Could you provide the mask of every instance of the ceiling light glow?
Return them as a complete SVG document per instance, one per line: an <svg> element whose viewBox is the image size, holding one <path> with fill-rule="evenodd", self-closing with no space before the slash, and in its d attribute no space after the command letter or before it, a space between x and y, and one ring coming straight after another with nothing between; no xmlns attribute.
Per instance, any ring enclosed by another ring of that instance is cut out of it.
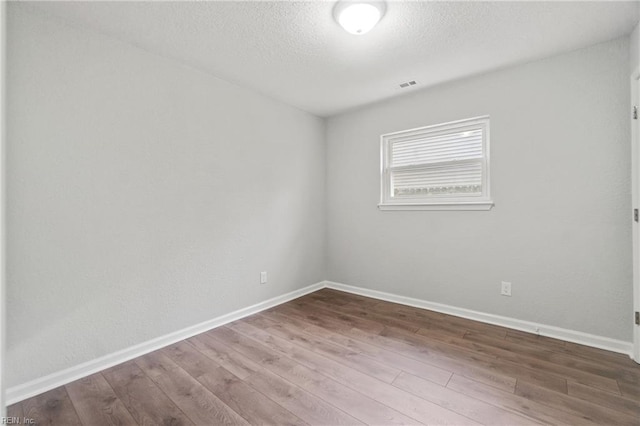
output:
<svg viewBox="0 0 640 426"><path fill-rule="evenodd" d="M352 34L359 35L365 34L369 31L378 23L382 16L382 8L379 2L368 3L348 2L344 2L335 7L341 6L339 11L337 11L337 21L346 31Z"/></svg>

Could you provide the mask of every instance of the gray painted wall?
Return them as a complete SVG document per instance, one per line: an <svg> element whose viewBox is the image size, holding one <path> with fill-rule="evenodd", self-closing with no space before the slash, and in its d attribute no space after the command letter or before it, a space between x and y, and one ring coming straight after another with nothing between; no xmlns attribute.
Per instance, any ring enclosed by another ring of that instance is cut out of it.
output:
<svg viewBox="0 0 640 426"><path fill-rule="evenodd" d="M640 24L638 24L629 36L630 56L629 64L630 68L630 74L636 71L640 65Z"/></svg>
<svg viewBox="0 0 640 426"><path fill-rule="evenodd" d="M6 1L0 4L0 417L6 416L5 390L5 337L6 327L5 312L6 308L5 277L5 239L6 226L5 213L6 205L5 200L6 196L5 191L5 160L6 120L5 107L6 97L6 81L5 77L6 73Z"/></svg>
<svg viewBox="0 0 640 426"><path fill-rule="evenodd" d="M640 69L640 24L637 24L629 37L630 56L629 65L630 75L632 79L638 78L636 74ZM638 260L638 244L639 242L637 225L634 228L634 243L633 262L635 278L634 295L634 312L640 311L640 289L638 283L638 275L640 266ZM633 183L639 184L638 173L638 167L633 167L632 183L633 203L633 208L638 207L639 199L638 187L634 188ZM640 364L640 327L635 327L634 343L633 358ZM637 85L632 81L630 87L632 105L638 105L639 97ZM634 145L635 150L632 155L638 160L637 144L638 146L637 137L633 135L634 131L638 129L638 123L631 119L632 134L632 138L635 138Z"/></svg>
<svg viewBox="0 0 640 426"><path fill-rule="evenodd" d="M329 280L494 314L631 341L632 284L630 203L629 52L627 37L566 54L432 88L330 118L327 130L327 182L328 204L327 276ZM483 115L491 115L491 188L496 207L487 212L449 211L379 211L379 136L385 133ZM513 282L512 297L500 296L500 280Z"/></svg>
<svg viewBox="0 0 640 426"><path fill-rule="evenodd" d="M8 189L7 386L14 386L325 279L625 340L631 339L631 258L629 125L629 45L627 38L426 90L330 118L326 127L322 120L242 88L98 34L75 30L55 21L27 14L11 3L9 21ZM377 209L379 189L379 134L486 114L492 115L492 191L496 206L490 212L382 212ZM499 296L500 279L513 282L512 298ZM258 285L261 270L269 271L269 284Z"/></svg>
<svg viewBox="0 0 640 426"><path fill-rule="evenodd" d="M26 14L12 3L9 7L8 55L8 187L7 386L14 386L322 280L324 276L324 120L197 71L97 34L75 30L54 21ZM269 284L259 285L259 271L269 272Z"/></svg>

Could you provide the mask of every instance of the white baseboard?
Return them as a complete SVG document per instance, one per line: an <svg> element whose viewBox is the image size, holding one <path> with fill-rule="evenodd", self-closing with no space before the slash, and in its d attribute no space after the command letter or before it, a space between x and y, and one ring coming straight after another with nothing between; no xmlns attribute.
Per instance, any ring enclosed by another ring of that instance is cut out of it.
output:
<svg viewBox="0 0 640 426"><path fill-rule="evenodd" d="M111 367L196 335L297 298L325 287L324 281L306 287L224 315L147 341L55 373L45 376L17 386L6 389L6 404L10 405Z"/></svg>
<svg viewBox="0 0 640 426"><path fill-rule="evenodd" d="M466 309L393 294L329 281L324 281L324 286L329 288L391 302L434 311L491 324L541 335L619 353L625 354L632 357L633 353L633 343L567 329L491 314Z"/></svg>
<svg viewBox="0 0 640 426"><path fill-rule="evenodd" d="M323 281L306 287L224 315L133 346L23 384L9 388L6 392L6 404L10 405L103 370L212 329L289 301L325 287L386 301L434 311L532 333L625 354L632 356L633 343L542 324L460 308L452 306L339 283L328 281Z"/></svg>

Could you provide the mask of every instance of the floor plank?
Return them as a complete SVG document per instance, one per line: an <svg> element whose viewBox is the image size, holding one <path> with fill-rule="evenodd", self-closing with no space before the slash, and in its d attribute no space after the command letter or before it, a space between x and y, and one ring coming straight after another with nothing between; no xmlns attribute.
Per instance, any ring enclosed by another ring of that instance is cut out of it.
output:
<svg viewBox="0 0 640 426"><path fill-rule="evenodd" d="M638 364L633 361L628 355L624 354L616 353L593 347L590 347L570 342L564 342L561 353L576 357L593 361L600 363L605 363L617 366L621 368L630 369L634 371L637 371Z"/></svg>
<svg viewBox="0 0 640 426"><path fill-rule="evenodd" d="M554 408L585 417L596 423L603 424L630 425L637 426L639 421L638 417L627 415L614 410L593 403L556 392L527 383L523 383L517 382L515 394L526 398L529 400L538 402Z"/></svg>
<svg viewBox="0 0 640 426"><path fill-rule="evenodd" d="M272 399L290 411L310 424L323 425L347 425L364 424L351 416L337 409L319 398L283 379L279 376L267 370L261 370L254 373L246 379L246 382L259 391L266 394L268 393Z"/></svg>
<svg viewBox="0 0 640 426"><path fill-rule="evenodd" d="M617 395L577 383L569 381L568 384L569 395L604 407L612 409L617 411L640 419L640 399L633 399L621 398Z"/></svg>
<svg viewBox="0 0 640 426"><path fill-rule="evenodd" d="M413 345L428 345L438 348L444 354L451 353L462 359L466 359L484 368L500 372L506 375L560 392L567 393L566 377L553 371L548 371L538 366L533 367L529 364L537 361L523 356L519 357L507 351L502 350L498 347L467 342L463 339L450 337L444 337L432 333L428 330L420 329L414 336L402 336L393 331L385 331L383 335L396 337ZM605 382L612 387L617 388L616 384L612 381ZM596 383L598 378L593 378ZM446 344L443 347L440 343Z"/></svg>
<svg viewBox="0 0 640 426"><path fill-rule="evenodd" d="M435 366L409 358L397 353L393 352L362 342L332 331L298 320L294 320L290 317L284 316L276 312L268 312L260 315L280 319L281 321L311 334L340 345L382 363L395 366L401 370L422 378L445 386L452 374L451 372Z"/></svg>
<svg viewBox="0 0 640 426"><path fill-rule="evenodd" d="M353 351L342 346L334 344L306 332L297 330L288 324L284 323L264 328L269 332L293 343L298 343L307 347L313 347L314 351L331 359L333 359L345 365L369 375L387 383L392 383L395 378L401 373L400 369L386 365L361 355L359 351Z"/></svg>
<svg viewBox="0 0 640 426"><path fill-rule="evenodd" d="M538 347L542 347L553 350L563 350L566 344L565 341L560 340L525 332L517 330L510 330L506 332L505 340L514 342L531 344Z"/></svg>
<svg viewBox="0 0 640 426"><path fill-rule="evenodd" d="M455 371L477 380L505 390L514 391L516 379L512 377L450 357L445 357L423 351L377 334L364 331L345 323L341 319L320 311L315 311L309 308L303 309L293 305L278 306L277 311L296 318L302 318L317 326L333 331L361 342L393 352L447 371Z"/></svg>
<svg viewBox="0 0 640 426"><path fill-rule="evenodd" d="M352 416L330 405L307 389L303 389L290 381L286 380L283 376L287 376L294 381L297 381L296 375L289 376L287 368L282 366L280 356L252 339L234 332L224 326L206 333L209 339L218 340L218 348L228 353L236 351L264 367L253 372L245 381L261 392L268 394L275 401L308 423L318 424L350 424L361 423ZM300 404L296 406L296 399Z"/></svg>
<svg viewBox="0 0 640 426"><path fill-rule="evenodd" d="M640 399L640 369L627 355L617 354L568 342L562 348L551 350L546 346L541 347L526 340L498 342L494 339L477 333L469 332L463 338L531 357L537 360L552 363L565 368L570 368L579 372L583 379L576 382L605 390L609 392L618 393L630 398ZM568 375L569 380L576 381L575 376ZM592 382L595 377L596 383Z"/></svg>
<svg viewBox="0 0 640 426"><path fill-rule="evenodd" d="M136 359L136 363L176 405L196 424L234 425L249 424L243 418L207 389L199 382L160 351L156 351Z"/></svg>
<svg viewBox="0 0 640 426"><path fill-rule="evenodd" d="M506 335L507 329L497 326L459 318L450 315L398 305L387 302L382 302L375 307L376 313L384 317L389 317L396 318L415 325L421 328L442 332L461 337L467 332L473 330L482 334L502 338Z"/></svg>
<svg viewBox="0 0 640 426"><path fill-rule="evenodd" d="M340 306L333 305L323 302L318 302L314 304L317 307L321 307L337 313L347 315L353 317L357 317L369 320L375 323L383 324L387 327L392 327L411 332L412 333L418 330L419 326L414 322L395 318L392 316L385 315L374 309L361 306L355 303L351 303ZM381 306L380 304L375 306Z"/></svg>
<svg viewBox="0 0 640 426"><path fill-rule="evenodd" d="M446 387L501 408L511 411L520 415L543 423L556 424L579 425L589 424L593 425L597 424L584 415L569 413L509 392L506 392L460 375L454 374Z"/></svg>
<svg viewBox="0 0 640 426"><path fill-rule="evenodd" d="M476 334L467 333L464 339L476 342L483 350L494 354L502 359L507 359L535 369L539 371L545 371L563 376L576 382L611 392L620 394L616 379L626 380L631 383L636 383L640 381L640 377L636 376L633 372L611 367L606 365L598 364L582 359L578 359L543 349L535 349L514 344L510 342Z"/></svg>
<svg viewBox="0 0 640 426"><path fill-rule="evenodd" d="M211 338L206 332L187 340L195 347L203 353L233 374L241 379L245 379L261 369L260 365L238 353L230 350L226 347L216 340Z"/></svg>
<svg viewBox="0 0 640 426"><path fill-rule="evenodd" d="M624 397L636 400L640 400L640 386L636 385L629 384L622 381L618 381L618 386L621 392Z"/></svg>
<svg viewBox="0 0 640 426"><path fill-rule="evenodd" d="M24 413L21 402L19 402L9 406L6 408L7 412L7 417L14 418L24 419Z"/></svg>
<svg viewBox="0 0 640 426"><path fill-rule="evenodd" d="M476 420L483 424L502 425L511 425L540 424L540 422L534 420L491 405L474 398L403 372L394 382L393 385L457 413Z"/></svg>
<svg viewBox="0 0 640 426"><path fill-rule="evenodd" d="M366 395L355 391L308 366L297 363L282 353L258 342L248 336L235 334L231 331L222 330L217 336L228 341L233 341L233 348L250 356L254 356L258 359L266 359L270 361L264 364L269 371L302 388L321 399L344 411L348 411L351 416L365 423L372 423L381 422L385 424L416 424L416 420L409 417L378 402Z"/></svg>
<svg viewBox="0 0 640 426"><path fill-rule="evenodd" d="M106 370L101 373L139 425L165 425L178 426L194 424L158 387L138 366L134 361L130 361Z"/></svg>
<svg viewBox="0 0 640 426"><path fill-rule="evenodd" d="M64 425L73 426L82 424L68 395L65 387L59 387L32 398L26 400L22 402L22 406L24 417L31 419L38 425Z"/></svg>
<svg viewBox="0 0 640 426"><path fill-rule="evenodd" d="M9 416L32 418L42 425L169 425L250 424L261 425L448 424L485 424L640 425L640 367L625 356L577 344L330 289L324 289L185 340L8 407Z"/></svg>
<svg viewBox="0 0 640 426"><path fill-rule="evenodd" d="M478 424L473 421L449 410L415 396L365 374L359 372L330 359L321 356L312 351L300 346L294 345L283 339L245 323L235 325L231 331L251 337L280 353L289 355L296 361L368 396L414 419L427 424ZM213 331L222 334L229 334L224 330L218 329Z"/></svg>
<svg viewBox="0 0 640 426"><path fill-rule="evenodd" d="M192 344L181 342L162 351L204 386L251 424L303 425L307 424L301 419L253 388L208 357L199 351Z"/></svg>
<svg viewBox="0 0 640 426"><path fill-rule="evenodd" d="M312 298L319 297L323 301L327 301L332 304L337 305L341 305L351 303L356 303L360 306L369 308L370 307L377 306L381 301L379 300L351 293L349 293L327 288L325 288L307 295Z"/></svg>
<svg viewBox="0 0 640 426"><path fill-rule="evenodd" d="M137 423L102 375L98 373L73 382L66 385L66 389L73 404L82 423L86 425L137 425Z"/></svg>
<svg viewBox="0 0 640 426"><path fill-rule="evenodd" d="M519 357L489 346L468 344L464 339L448 336L422 329L418 330L419 336L400 328L379 323L359 317L354 317L344 312L333 310L325 306L320 308L297 304L302 308L315 314L329 316L337 314L337 320L343 321L352 327L360 329L369 333L388 337L397 342L410 345L424 356L432 355L447 358L454 357L464 360L472 365L516 377L559 392L567 393L566 382L563 375L568 373L578 382L595 385L607 390L619 392L617 384L614 380L593 376L577 370L564 370L561 375L553 374L562 367L529 358ZM530 368L530 364L535 364L535 368ZM496 362L499 355L500 361Z"/></svg>

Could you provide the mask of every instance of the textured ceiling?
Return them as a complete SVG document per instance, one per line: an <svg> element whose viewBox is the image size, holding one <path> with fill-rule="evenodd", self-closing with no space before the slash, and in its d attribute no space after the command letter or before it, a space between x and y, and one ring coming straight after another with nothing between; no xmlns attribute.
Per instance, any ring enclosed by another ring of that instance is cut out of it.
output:
<svg viewBox="0 0 640 426"><path fill-rule="evenodd" d="M328 116L352 108L447 81L613 39L630 33L638 18L638 2L388 2L386 13L379 25L364 36L351 35L342 30L332 18L333 1L286 2L257 1L249 2L87 2L24 2L10 5L61 18L74 26L98 31L164 56L169 57L321 116ZM415 79L419 84L400 90L398 84Z"/></svg>

